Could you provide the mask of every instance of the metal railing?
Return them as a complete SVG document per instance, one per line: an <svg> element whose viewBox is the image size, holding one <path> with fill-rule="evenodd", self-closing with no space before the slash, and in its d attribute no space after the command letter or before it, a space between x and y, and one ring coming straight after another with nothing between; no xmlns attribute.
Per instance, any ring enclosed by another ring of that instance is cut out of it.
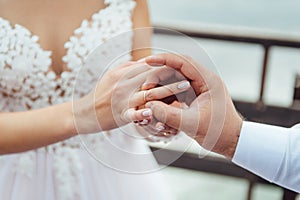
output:
<svg viewBox="0 0 300 200"><path fill-rule="evenodd" d="M239 112L249 120L259 122L282 126L289 127L296 123L299 123L300 113L299 104L294 104L294 107L288 108L272 106L268 106L264 104L265 83L268 70L268 65L270 52L270 48L276 46L282 47L299 48L300 50L300 37L288 35L290 36L279 33L268 33L256 30L224 28L220 27L218 28L210 26L200 26L196 29L197 26L189 24L168 23L155 24L155 26L163 29L155 29L155 34L170 34L171 32L165 29L169 29L174 30L191 37L198 38L224 41L255 44L261 45L264 50L264 54L261 71L260 90L259 98L256 103L238 101L234 101L236 107ZM194 170L247 179L250 182L247 196L247 200L251 200L253 186L257 183L266 184L272 184L253 174L237 166L226 160L218 158L207 157L203 159L199 159L195 154L185 153L177 160L171 164L171 166ZM283 194L282 199L287 200L296 199L297 193L283 188ZM296 102L300 95L300 80L296 79L294 98ZM178 154L179 153L172 150L166 150L164 157L174 153ZM160 164L164 164L162 160L159 159L159 155L155 155L155 151L153 152Z"/></svg>
<svg viewBox="0 0 300 200"><path fill-rule="evenodd" d="M276 46L281 47L300 48L300 37L293 35L288 35L283 33L275 32L266 32L261 30L244 28L234 28L223 26L218 27L209 25L202 25L190 23L173 23L170 22L166 23L156 23L154 27L159 27L163 29L155 29L155 34L168 34L173 33L167 29L179 32L190 37L206 39L218 40L232 42L236 42L252 44L257 44L262 46L264 50L264 54L261 71L260 93L259 96L258 103L264 103L264 97L266 77L268 68L269 58L270 52L270 48Z"/></svg>

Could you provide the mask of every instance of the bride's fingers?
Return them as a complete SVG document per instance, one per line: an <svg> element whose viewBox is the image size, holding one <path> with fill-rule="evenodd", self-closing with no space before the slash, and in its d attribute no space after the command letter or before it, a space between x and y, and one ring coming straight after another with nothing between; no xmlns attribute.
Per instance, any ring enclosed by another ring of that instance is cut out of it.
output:
<svg viewBox="0 0 300 200"><path fill-rule="evenodd" d="M160 122L157 122L154 117L151 122L150 121L151 125L149 124L145 126L145 125L136 124L139 126L135 126L136 129L139 133L144 139L150 142L168 142L172 140L173 140L174 137L173 136L177 135L178 131L177 130L166 125ZM162 126L162 128L159 127Z"/></svg>
<svg viewBox="0 0 300 200"><path fill-rule="evenodd" d="M134 64L132 65L128 65L131 67L126 66L121 70L120 71L123 75L122 79L130 79L134 78L139 75L141 76L145 76L149 73L146 72L152 69L151 66L144 64ZM141 81L143 80L135 79L136 82L138 80Z"/></svg>
<svg viewBox="0 0 300 200"><path fill-rule="evenodd" d="M162 132L161 131L165 130L166 127L164 126L166 125L161 122L157 122L155 126L155 128L158 132Z"/></svg>
<svg viewBox="0 0 300 200"><path fill-rule="evenodd" d="M156 68L151 70L153 71L148 71L148 74L146 80L143 85L142 84L141 90L148 90L153 88L159 84L161 82L165 82L172 83L181 81L186 80L186 78L178 72L171 68L167 67L164 67L160 68Z"/></svg>
<svg viewBox="0 0 300 200"><path fill-rule="evenodd" d="M130 108L125 111L123 115L123 120L128 123L129 122L133 122L140 123L142 125L146 125L150 122L152 117L152 113L151 109L145 109L135 110L134 108Z"/></svg>
<svg viewBox="0 0 300 200"><path fill-rule="evenodd" d="M127 61L129 62L125 62L121 64L118 66L116 67L120 69L128 67L133 65L137 63L133 61Z"/></svg>
<svg viewBox="0 0 300 200"><path fill-rule="evenodd" d="M144 105L146 102L154 100L159 100L169 96L183 92L189 89L190 87L190 83L187 81L182 81L180 82L174 83L167 85L155 88L148 90L140 91L134 94L131 99L130 101L130 105L133 107L138 107L136 106Z"/></svg>
<svg viewBox="0 0 300 200"><path fill-rule="evenodd" d="M155 126L155 128L157 131L158 132L154 135L161 137L168 137L166 138L171 137L177 135L179 131L178 130L173 128L166 125L161 122L157 122Z"/></svg>

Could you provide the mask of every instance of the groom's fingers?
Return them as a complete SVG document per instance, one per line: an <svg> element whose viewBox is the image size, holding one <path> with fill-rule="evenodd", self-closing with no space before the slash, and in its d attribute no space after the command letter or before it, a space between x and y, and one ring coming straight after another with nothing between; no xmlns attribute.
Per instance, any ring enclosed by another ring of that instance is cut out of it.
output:
<svg viewBox="0 0 300 200"><path fill-rule="evenodd" d="M175 54L157 54L159 55L154 55L146 58L145 61L148 64L152 66L161 66L165 65L181 72L183 75L191 80L195 80L199 79L200 71L201 71L203 67L198 64L194 63L192 59L186 56L179 55Z"/></svg>
<svg viewBox="0 0 300 200"><path fill-rule="evenodd" d="M187 81L183 81L175 83L147 90L140 91L134 94L130 100L130 106L132 107L136 107L144 104L149 101L156 100L164 99L165 98L185 91L189 89L190 87L190 83Z"/></svg>
<svg viewBox="0 0 300 200"><path fill-rule="evenodd" d="M163 123L175 129L183 131L191 137L193 138L197 136L199 128L201 124L200 115L200 105L196 106L192 109L188 108L187 109L183 108L178 108L171 105L169 105L159 101L154 101L146 103L146 108L150 108L152 111L153 118L154 118L158 121Z"/></svg>
<svg viewBox="0 0 300 200"><path fill-rule="evenodd" d="M199 63L197 63L191 58L190 57L176 54L170 54L164 53L166 54L159 54L150 56L146 58L145 57L145 62L150 65L153 66L164 66L170 67L178 71L187 78L193 82L197 82L197 86L205 85L205 80L209 77L214 76L212 72L205 67Z"/></svg>
<svg viewBox="0 0 300 200"><path fill-rule="evenodd" d="M145 58L145 62L150 65L153 66L164 66L170 67L178 71L188 79L191 80L192 86L196 92L198 94L199 94L208 90L208 86L209 86L213 83L216 76L214 73L207 68L200 64L195 62L193 59L187 56L184 56L176 54L157 54L159 55L155 55Z"/></svg>
<svg viewBox="0 0 300 200"><path fill-rule="evenodd" d="M182 80L186 80L181 74L181 77L179 76L181 79L177 78L176 73L178 73L177 71L169 67L162 67L160 68L153 68L152 71L148 71L148 72L146 75L147 78L146 79L141 89L143 90L147 90L152 88L154 87L161 82L169 79L174 76L173 81L174 82L176 82Z"/></svg>
<svg viewBox="0 0 300 200"><path fill-rule="evenodd" d="M183 130L184 132L185 127L181 127L181 124L184 125L183 121L182 121L185 114L184 115L185 110L171 106L159 101L151 101L153 102L148 102L146 105L146 107L151 109L154 117L160 122L167 124L169 126L178 130Z"/></svg>

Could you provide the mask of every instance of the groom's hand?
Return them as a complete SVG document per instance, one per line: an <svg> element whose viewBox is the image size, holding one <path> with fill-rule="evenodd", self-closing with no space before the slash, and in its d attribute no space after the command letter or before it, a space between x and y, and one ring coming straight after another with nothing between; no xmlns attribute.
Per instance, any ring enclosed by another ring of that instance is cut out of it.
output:
<svg viewBox="0 0 300 200"><path fill-rule="evenodd" d="M226 88L221 78L205 67L188 57L172 54L159 54L145 59L146 63L152 66L162 66L164 65L172 68L179 72L191 82L191 85L195 93L186 97L188 108L178 108L171 106L159 101L152 101L147 103L146 107L151 108L154 116L159 121L163 122L167 125L185 132L196 140L201 145L205 148L224 155L229 158L233 157L240 132L242 121L234 106Z"/></svg>

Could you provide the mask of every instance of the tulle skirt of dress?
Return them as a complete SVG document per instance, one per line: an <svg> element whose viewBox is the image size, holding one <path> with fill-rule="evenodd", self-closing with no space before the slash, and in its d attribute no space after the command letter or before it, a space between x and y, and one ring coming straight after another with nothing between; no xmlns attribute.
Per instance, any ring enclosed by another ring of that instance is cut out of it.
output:
<svg viewBox="0 0 300 200"><path fill-rule="evenodd" d="M163 200L173 199L166 183L160 170L151 173L135 174L122 172L116 168L120 167L119 160L123 160L130 166L148 167L150 164L151 168L158 166L154 158L147 157L147 161L135 160L110 150L111 146L111 142L103 141L101 145L100 152L104 152L105 157L115 161L111 163L118 163L114 166L107 165L98 161L89 154L86 150L81 148L64 151L64 154L59 154L43 150L38 150L25 153L7 155L0 157L0 200L70 200L116 200L129 199L133 200L137 199L150 200L165 199ZM139 142L133 141L126 136L120 137L113 133L110 139L125 147L130 147L126 150L137 150L140 152L148 152L150 151L143 141ZM76 159L67 156L61 160L61 156L69 153L76 153ZM23 162L22 166L29 169L23 169L17 166ZM31 159L24 158L23 154L28 154Z"/></svg>

